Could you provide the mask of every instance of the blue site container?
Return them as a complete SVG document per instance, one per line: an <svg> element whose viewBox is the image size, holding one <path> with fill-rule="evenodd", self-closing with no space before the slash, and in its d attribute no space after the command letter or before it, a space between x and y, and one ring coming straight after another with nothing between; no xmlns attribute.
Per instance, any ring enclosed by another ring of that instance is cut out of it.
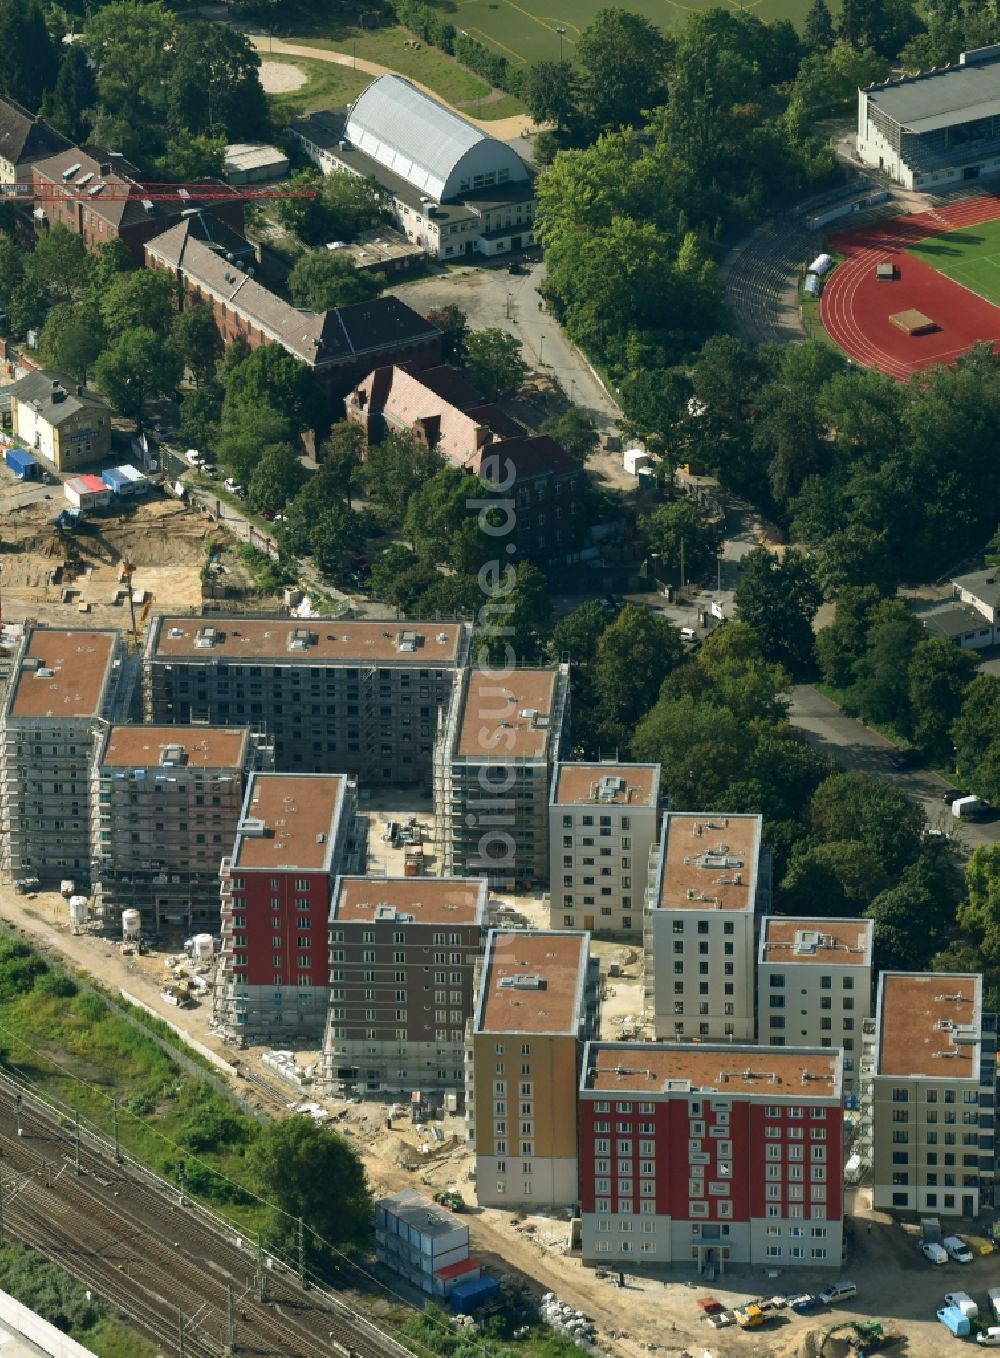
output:
<svg viewBox="0 0 1000 1358"><path fill-rule="evenodd" d="M500 1281L485 1274L479 1278L456 1286L452 1291L449 1299L452 1309L458 1314L469 1314L501 1295Z"/></svg>
<svg viewBox="0 0 1000 1358"><path fill-rule="evenodd" d="M101 476L104 483L115 495L131 495L135 493L135 489L132 480L122 468L111 468L102 471Z"/></svg>
<svg viewBox="0 0 1000 1358"><path fill-rule="evenodd" d="M41 480L41 469L37 460L23 449L9 448L5 450L5 463L20 480Z"/></svg>

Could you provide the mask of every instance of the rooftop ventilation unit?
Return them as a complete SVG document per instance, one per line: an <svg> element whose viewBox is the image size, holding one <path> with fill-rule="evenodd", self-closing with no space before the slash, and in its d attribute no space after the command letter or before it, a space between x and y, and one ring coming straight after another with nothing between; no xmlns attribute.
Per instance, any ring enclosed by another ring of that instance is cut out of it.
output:
<svg viewBox="0 0 1000 1358"><path fill-rule="evenodd" d="M307 628L295 628L289 633L287 647L289 651L303 652L315 641L314 634Z"/></svg>
<svg viewBox="0 0 1000 1358"><path fill-rule="evenodd" d="M544 986L544 980L536 973L524 973L518 975L501 977L499 983L500 988L505 989L528 990L541 990Z"/></svg>
<svg viewBox="0 0 1000 1358"><path fill-rule="evenodd" d="M181 765L186 762L186 753L182 745L176 744L170 744L161 748L159 761L162 766L168 766Z"/></svg>
<svg viewBox="0 0 1000 1358"><path fill-rule="evenodd" d="M239 830L239 834L246 838L260 838L264 836L266 831L266 823L261 817L247 817L240 823Z"/></svg>
<svg viewBox="0 0 1000 1358"><path fill-rule="evenodd" d="M205 626L198 629L195 638L194 646L198 649L206 649L211 648L221 641L221 634L216 628L209 626Z"/></svg>
<svg viewBox="0 0 1000 1358"><path fill-rule="evenodd" d="M61 174L61 178L66 181L74 178L82 168L81 162L74 162L71 166L67 167Z"/></svg>

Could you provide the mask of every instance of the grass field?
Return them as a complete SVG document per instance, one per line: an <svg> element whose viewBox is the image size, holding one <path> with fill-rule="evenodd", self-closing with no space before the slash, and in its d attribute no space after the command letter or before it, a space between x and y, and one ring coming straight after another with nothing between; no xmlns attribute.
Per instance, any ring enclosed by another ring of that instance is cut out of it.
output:
<svg viewBox="0 0 1000 1358"><path fill-rule="evenodd" d="M306 75L306 82L296 90L268 95L268 102L272 116L279 125L312 111L345 105L353 100L370 81L371 77L360 71L326 62L268 54L263 58L269 62L285 64L298 68Z"/></svg>
<svg viewBox="0 0 1000 1358"><path fill-rule="evenodd" d="M1000 219L979 225L955 230L930 237L909 248L908 253L914 254L929 266L995 305L1000 306Z"/></svg>

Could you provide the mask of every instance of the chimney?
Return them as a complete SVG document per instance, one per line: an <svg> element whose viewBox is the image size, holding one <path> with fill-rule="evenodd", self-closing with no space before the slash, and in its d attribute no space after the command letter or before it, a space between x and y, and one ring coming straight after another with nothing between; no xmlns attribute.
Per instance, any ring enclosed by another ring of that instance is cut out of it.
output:
<svg viewBox="0 0 1000 1358"><path fill-rule="evenodd" d="M51 390L51 398L54 403L62 402L65 398L66 394L65 390L59 382L53 382Z"/></svg>

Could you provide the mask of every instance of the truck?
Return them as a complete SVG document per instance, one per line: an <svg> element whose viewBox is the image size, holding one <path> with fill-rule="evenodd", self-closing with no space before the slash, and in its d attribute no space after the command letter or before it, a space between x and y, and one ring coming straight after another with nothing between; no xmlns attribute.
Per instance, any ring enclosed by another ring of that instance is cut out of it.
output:
<svg viewBox="0 0 1000 1358"><path fill-rule="evenodd" d="M967 1337L971 1331L971 1323L969 1317L956 1307L946 1306L936 1312L937 1318L955 1337Z"/></svg>
<svg viewBox="0 0 1000 1358"><path fill-rule="evenodd" d="M971 1320L976 1319L979 1312L977 1303L973 1300L969 1294L963 1291L957 1291L945 1295L944 1302L946 1307L958 1309Z"/></svg>
<svg viewBox="0 0 1000 1358"><path fill-rule="evenodd" d="M951 812L954 818L973 818L979 813L983 805L979 798L973 795L969 795L954 799L951 804Z"/></svg>
<svg viewBox="0 0 1000 1358"><path fill-rule="evenodd" d="M991 1287L988 1291L987 1295L989 1303L991 1309L995 1320L1000 1321L1000 1287Z"/></svg>
<svg viewBox="0 0 1000 1358"><path fill-rule="evenodd" d="M738 1326L743 1329L755 1329L764 1325L766 1316L758 1304L748 1304L745 1308L736 1310L735 1314Z"/></svg>

